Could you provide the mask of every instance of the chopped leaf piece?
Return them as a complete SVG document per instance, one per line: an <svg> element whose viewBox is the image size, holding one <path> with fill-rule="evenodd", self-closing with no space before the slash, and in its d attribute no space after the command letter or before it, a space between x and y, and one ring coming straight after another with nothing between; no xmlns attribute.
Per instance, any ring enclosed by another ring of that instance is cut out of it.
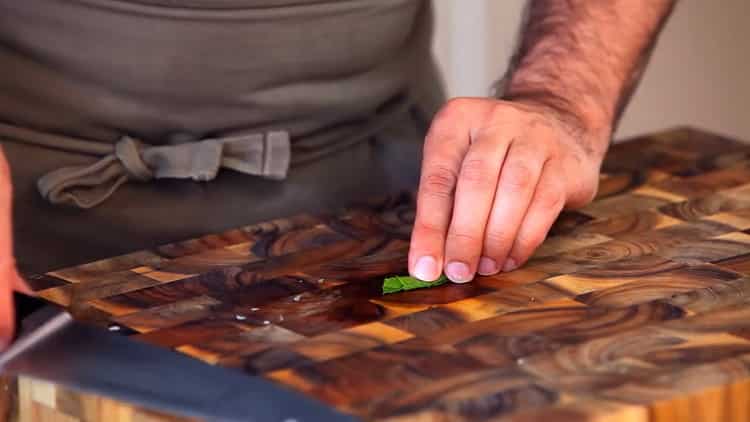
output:
<svg viewBox="0 0 750 422"><path fill-rule="evenodd" d="M430 282L425 282L409 276L398 276L386 278L384 281L382 289L384 295L398 292L438 286L446 283L448 280L443 274L438 280Z"/></svg>

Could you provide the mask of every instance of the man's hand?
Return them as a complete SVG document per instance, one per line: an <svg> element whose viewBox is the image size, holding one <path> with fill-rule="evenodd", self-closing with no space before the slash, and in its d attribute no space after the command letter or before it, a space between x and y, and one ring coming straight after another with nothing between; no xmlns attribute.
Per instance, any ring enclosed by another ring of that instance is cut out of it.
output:
<svg viewBox="0 0 750 422"><path fill-rule="evenodd" d="M1 148L0 151L0 350L5 349L12 339L14 332L14 308L12 292L15 290L30 294L28 287L19 275L16 269L12 245L12 187L10 175L10 170Z"/></svg>
<svg viewBox="0 0 750 422"><path fill-rule="evenodd" d="M597 190L598 173L612 131L639 79L659 32L674 6L675 0L531 0L528 4L520 45L501 84L500 96L507 101L491 99L460 99L449 102L435 118L426 140L415 222L409 258L409 268L412 275L423 280L436 280L443 270L453 282L468 282L478 273L487 275L512 270L523 264L544 239L550 227L563 207L579 207L591 200Z"/></svg>
<svg viewBox="0 0 750 422"><path fill-rule="evenodd" d="M468 282L478 273L484 275L513 270L524 263L542 242L563 207L579 207L589 202L596 193L599 171L604 151L591 145L607 145L600 140L592 141L591 137L596 135L546 106L529 103L476 98L451 100L436 116L426 139L421 179L417 202L417 212L408 264L413 276L425 280L436 280L443 271L453 282Z"/></svg>

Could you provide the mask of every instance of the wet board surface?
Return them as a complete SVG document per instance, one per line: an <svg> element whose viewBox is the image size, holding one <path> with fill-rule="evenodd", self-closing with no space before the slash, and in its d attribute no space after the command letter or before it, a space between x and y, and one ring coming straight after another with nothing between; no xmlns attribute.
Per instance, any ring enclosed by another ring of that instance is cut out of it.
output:
<svg viewBox="0 0 750 422"><path fill-rule="evenodd" d="M650 421L657 420L747 420L750 416L750 145L691 129L678 129L613 145L604 165L597 199L585 208L564 213L535 257L518 271L451 285L381 296L383 277L405 273L410 227L414 215L412 195L407 193L350 207L339 213L277 220L29 278L41 297L70 308L79 318L117 332L215 364L272 380L367 420L586 420ZM93 399L27 380L20 380L20 409L83 421ZM162 420L169 417L131 409L125 404L108 403L128 420Z"/></svg>

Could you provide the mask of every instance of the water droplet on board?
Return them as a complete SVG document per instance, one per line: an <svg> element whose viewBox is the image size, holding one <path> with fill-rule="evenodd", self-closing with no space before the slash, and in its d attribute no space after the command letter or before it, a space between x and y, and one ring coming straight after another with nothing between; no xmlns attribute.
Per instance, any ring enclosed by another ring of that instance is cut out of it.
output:
<svg viewBox="0 0 750 422"><path fill-rule="evenodd" d="M264 320L263 323L263 325L269 325L271 322L268 320Z"/></svg>
<svg viewBox="0 0 750 422"><path fill-rule="evenodd" d="M293 301L295 302L299 302L301 299L302 295L300 294L301 295L297 295L292 298Z"/></svg>
<svg viewBox="0 0 750 422"><path fill-rule="evenodd" d="M249 310L252 312L256 312L260 310L260 308L254 307Z"/></svg>
<svg viewBox="0 0 750 422"><path fill-rule="evenodd" d="M121 330L121 327L117 325L112 325L108 327L108 330L112 332L116 332Z"/></svg>
<svg viewBox="0 0 750 422"><path fill-rule="evenodd" d="M235 319L241 321L243 321L247 319L247 317L246 316L237 314L236 316L235 314Z"/></svg>
<svg viewBox="0 0 750 422"><path fill-rule="evenodd" d="M325 279L323 278L321 278L316 281L320 284L321 284L325 282Z"/></svg>
<svg viewBox="0 0 750 422"><path fill-rule="evenodd" d="M516 361L517 364L520 365L524 365L526 362L527 361L523 358L518 358Z"/></svg>

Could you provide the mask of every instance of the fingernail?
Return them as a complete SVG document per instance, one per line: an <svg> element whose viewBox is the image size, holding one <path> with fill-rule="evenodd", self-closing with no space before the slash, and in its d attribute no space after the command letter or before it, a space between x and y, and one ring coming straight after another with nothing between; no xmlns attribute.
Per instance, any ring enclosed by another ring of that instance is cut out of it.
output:
<svg viewBox="0 0 750 422"><path fill-rule="evenodd" d="M455 261L448 264L446 268L446 274L448 278L452 281L456 283L464 283L469 282L473 278L469 268L465 263Z"/></svg>
<svg viewBox="0 0 750 422"><path fill-rule="evenodd" d="M440 276L436 260L431 256L423 256L418 259L415 266L414 271L414 276L418 279L424 281L432 281L437 280Z"/></svg>
<svg viewBox="0 0 750 422"><path fill-rule="evenodd" d="M499 269L496 261L490 258L482 257L479 262L478 271L480 275L493 275L499 272Z"/></svg>
<svg viewBox="0 0 750 422"><path fill-rule="evenodd" d="M515 260L512 258L508 258L505 263L503 270L505 272L509 272L514 270L517 268L517 264Z"/></svg>

